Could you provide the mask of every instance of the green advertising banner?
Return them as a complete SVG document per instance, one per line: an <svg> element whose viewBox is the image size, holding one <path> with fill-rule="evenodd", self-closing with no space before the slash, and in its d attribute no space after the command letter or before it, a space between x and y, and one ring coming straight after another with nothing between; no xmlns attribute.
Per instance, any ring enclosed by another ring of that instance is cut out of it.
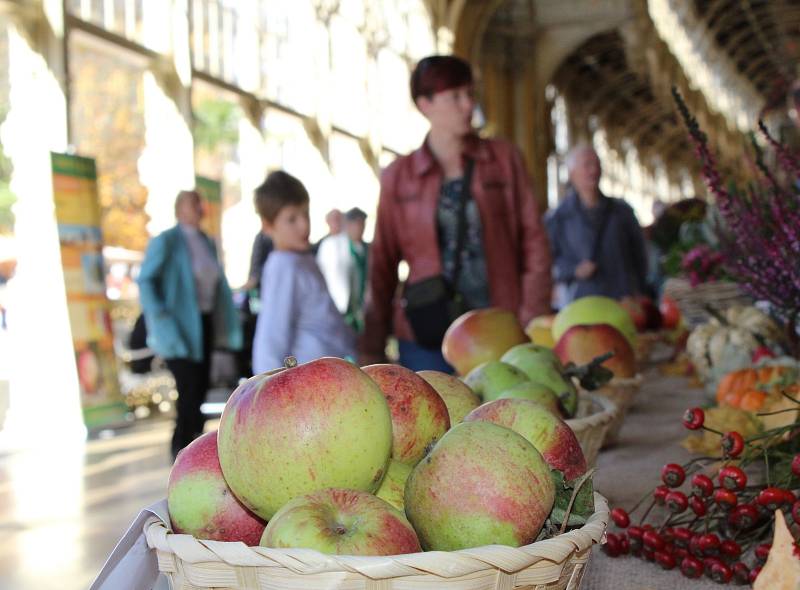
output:
<svg viewBox="0 0 800 590"><path fill-rule="evenodd" d="M195 176L195 183L196 189L202 198L204 210L204 217L200 228L217 243L218 249L221 245L221 228L222 206L222 187L221 182L210 179L200 176Z"/></svg>
<svg viewBox="0 0 800 590"><path fill-rule="evenodd" d="M88 428L96 428L123 422L128 409L121 396L117 374L110 314L110 304L106 296L97 180L94 160L72 155L51 153L55 210L67 299L68 311L76 362L84 420Z"/></svg>

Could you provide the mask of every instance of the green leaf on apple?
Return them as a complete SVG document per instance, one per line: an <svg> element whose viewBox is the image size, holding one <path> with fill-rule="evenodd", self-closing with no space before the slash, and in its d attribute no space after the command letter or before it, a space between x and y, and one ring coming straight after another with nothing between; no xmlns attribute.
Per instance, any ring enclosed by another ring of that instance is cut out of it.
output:
<svg viewBox="0 0 800 590"><path fill-rule="evenodd" d="M613 372L607 368L602 366L602 363L614 356L614 352L608 352L593 359L588 364L577 366L572 363L568 363L564 372L565 376L578 379L581 387L588 391L592 391L601 387L610 381L614 376Z"/></svg>
<svg viewBox="0 0 800 590"><path fill-rule="evenodd" d="M549 517L554 524L563 525L568 513L567 527L583 526L595 511L594 500L594 491L591 477L586 478L582 476L570 481L565 481L563 472L559 470L550 470L555 483L556 493L554 505ZM575 498L570 511L570 503L574 493ZM576 486L580 487L576 493Z"/></svg>

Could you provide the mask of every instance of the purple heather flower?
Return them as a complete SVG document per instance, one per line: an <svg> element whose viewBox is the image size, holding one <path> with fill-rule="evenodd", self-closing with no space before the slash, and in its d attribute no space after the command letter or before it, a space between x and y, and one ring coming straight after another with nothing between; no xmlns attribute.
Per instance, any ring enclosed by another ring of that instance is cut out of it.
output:
<svg viewBox="0 0 800 590"><path fill-rule="evenodd" d="M759 128L776 154L779 165L792 180L790 187L782 186L768 170L762 166L766 181L765 186L756 186L746 193L732 193L725 188L714 157L708 148L707 139L677 91L673 89L673 94L702 165L702 173L710 192L714 197L722 218L722 227L717 228L721 254L725 268L744 290L756 298L768 301L787 318L794 319L800 311L800 215L800 163L795 155L771 137L763 123L759 121ZM699 279L697 260L711 268L718 259L715 255L698 253L693 248L681 262L685 270L692 268L691 280Z"/></svg>

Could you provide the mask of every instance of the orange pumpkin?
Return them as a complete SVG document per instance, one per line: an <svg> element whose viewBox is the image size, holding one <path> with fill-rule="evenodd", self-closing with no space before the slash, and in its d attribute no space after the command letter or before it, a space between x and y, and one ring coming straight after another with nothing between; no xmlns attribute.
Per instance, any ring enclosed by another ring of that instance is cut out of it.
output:
<svg viewBox="0 0 800 590"><path fill-rule="evenodd" d="M718 404L724 406L729 406L737 409L740 405L742 398L745 394L747 390L732 390L724 393L721 399L718 398Z"/></svg>
<svg viewBox="0 0 800 590"><path fill-rule="evenodd" d="M757 390L750 390L742 395L738 407L743 410L751 411L755 412L761 409L767 397L765 392Z"/></svg>
<svg viewBox="0 0 800 590"><path fill-rule="evenodd" d="M717 404L739 407L737 402L741 402L744 395L751 390L769 386L786 374L792 371L792 367L780 366L767 366L759 368L747 368L734 371L725 375L719 382L716 393Z"/></svg>

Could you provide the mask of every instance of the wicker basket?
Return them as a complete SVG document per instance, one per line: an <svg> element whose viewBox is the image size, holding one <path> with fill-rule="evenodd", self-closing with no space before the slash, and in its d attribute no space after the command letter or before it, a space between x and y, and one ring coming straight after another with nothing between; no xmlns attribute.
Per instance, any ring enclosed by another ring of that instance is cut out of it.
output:
<svg viewBox="0 0 800 590"><path fill-rule="evenodd" d="M617 405L607 397L581 393L576 418L565 420L575 434L581 446L588 466L594 467L598 455L606 436L606 432L620 411Z"/></svg>
<svg viewBox="0 0 800 590"><path fill-rule="evenodd" d="M634 350L637 363L642 364L646 364L650 362L652 352L657 345L664 337L660 332L645 332L637 334L637 345L635 351Z"/></svg>
<svg viewBox="0 0 800 590"><path fill-rule="evenodd" d="M595 391L594 393L611 400L616 404L618 409L617 413L607 429L605 438L602 447L611 446L617 442L620 430L624 421L625 416L632 405L636 394L639 390L642 382L642 376L638 375L633 378L614 378L606 385Z"/></svg>
<svg viewBox="0 0 800 590"><path fill-rule="evenodd" d="M642 333L638 334L637 341L637 348L635 352L637 362L640 367L650 367L670 361L676 354L676 344L672 341L673 335L667 330L661 330Z"/></svg>
<svg viewBox="0 0 800 590"><path fill-rule="evenodd" d="M663 292L674 299L687 323L692 327L708 321L710 317L704 306L710 305L719 310L724 310L734 305L752 305L752 299L744 294L737 283L725 281L713 281L692 286L688 280L676 277L668 279L665 283Z"/></svg>
<svg viewBox="0 0 800 590"><path fill-rule="evenodd" d="M239 543L200 541L189 535L171 533L164 522L153 517L144 527L148 546L156 551L159 569L170 580L173 590L315 590L431 590L435 589L472 590L578 590L593 546L603 539L609 516L607 500L595 493L596 511L584 526L559 536L518 548L494 545L452 552L429 552L387 557L332 556L307 549L273 549L258 547L251 548Z"/></svg>

